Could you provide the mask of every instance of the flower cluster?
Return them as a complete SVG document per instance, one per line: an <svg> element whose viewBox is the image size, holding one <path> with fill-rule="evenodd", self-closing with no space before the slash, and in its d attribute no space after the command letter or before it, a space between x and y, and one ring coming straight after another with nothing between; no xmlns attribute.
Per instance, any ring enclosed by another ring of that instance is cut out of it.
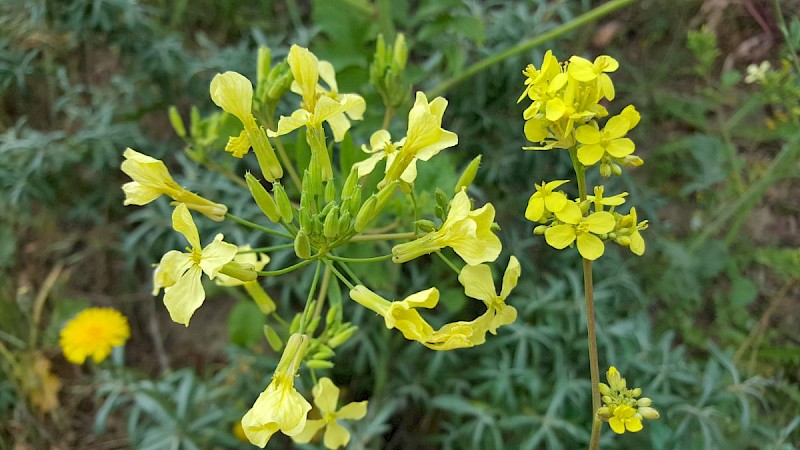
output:
<svg viewBox="0 0 800 450"><path fill-rule="evenodd" d="M206 297L202 281L206 276L220 286L244 289L264 316L264 334L271 348L282 355L269 383L241 420L241 431L251 443L264 447L277 431L300 443L310 442L324 428L323 444L331 450L348 444L350 434L339 421L362 419L367 413L367 401L351 403L336 409L340 390L325 376L310 390L320 415L294 386L306 368L316 381L316 371L331 369L336 350L358 330L342 318L347 306L326 297L332 286L348 286L351 300L383 316L385 325L433 350L449 350L479 345L517 317L517 309L505 303L521 274L519 260L511 256L498 294L489 264L498 259L503 247L496 233L495 208L488 203L476 208L467 193L480 163L480 156L465 169L450 199L438 189L434 212L439 224L424 219L399 225L410 231L387 234L369 230L392 205L405 202L416 210L414 187L418 166L458 143L458 136L442 126L448 102L443 97L430 98L418 91L407 117L405 136L395 139L388 131L390 117L411 96L403 73L408 52L401 36L389 48L381 38L370 74L387 107L383 129L373 130L362 161L340 171L333 164L338 143L343 142L354 121L361 120L367 107L361 95L340 92L333 67L302 46L292 46L286 59L271 68L269 49L260 48L256 84L237 72L218 73L210 83L209 97L222 110L203 120L194 112L191 127L185 127L176 109L170 110L170 118L192 159L241 182L264 216L250 221L231 214L226 206L208 200L176 184L163 162L128 148L121 169L134 180L124 185L125 204L144 205L163 195L173 198L172 226L189 244L185 251L169 250L154 270L153 294L164 292L163 301L173 321L186 326ZM473 320L452 322L435 329L418 311L437 307L440 292L435 286L398 301L389 301L366 287L347 263L405 262L434 253L456 272L466 295L485 305L485 312ZM265 278L281 275L311 265L316 268L302 312L293 311L294 317L285 318L262 284ZM229 221L286 241L262 249L230 243L219 233L204 247L191 211L199 212L216 221ZM354 259L341 255L349 242L374 240L398 240L390 255ZM294 166L301 158L290 158L280 138L302 128L311 156L306 167L296 171ZM211 148L221 127L214 126L224 113L236 118L242 129L228 137L224 150ZM252 147L260 173L235 174L228 164L213 164L213 158L248 158ZM265 251L293 248L298 261L288 267L264 269L271 260ZM295 93L296 108L289 114L274 118L284 94ZM444 253L452 250L466 265L453 263ZM293 186L282 185L284 173L289 175Z"/></svg>
<svg viewBox="0 0 800 450"><path fill-rule="evenodd" d="M605 242L612 241L629 248L638 256L644 253L645 245L640 232L647 227L647 221L638 222L634 207L625 215L616 212L614 208L624 204L627 192L603 198L604 186L594 187L594 196L588 195L585 180L586 170L597 165L602 176L621 175L623 167L635 167L643 164L642 159L634 155L635 145L627 135L639 122L640 116L633 105L626 106L619 114L609 118L601 126L600 119L608 118L609 112L600 102L614 100L615 90L609 74L619 69L618 61L608 56L599 56L593 62L574 55L563 64L548 50L540 68L530 65L522 72L526 78L524 91L518 101L528 98L532 102L523 112L525 138L538 145L523 148L527 150L567 149L578 177L578 198L570 199L566 193L556 190L570 180L556 180L536 185L525 213L527 219L540 224L535 229L535 234L543 234L547 243L558 250L575 244L582 257L588 260L595 260L604 254Z"/></svg>
<svg viewBox="0 0 800 450"><path fill-rule="evenodd" d="M608 384L600 383L599 387L604 405L597 412L597 416L602 420L608 422L613 431L618 434L622 434L626 431L637 432L643 428L642 419L653 420L660 418L658 411L652 407L652 399L645 397L641 397L641 388L628 389L626 381L620 374L615 367L611 366L606 375Z"/></svg>

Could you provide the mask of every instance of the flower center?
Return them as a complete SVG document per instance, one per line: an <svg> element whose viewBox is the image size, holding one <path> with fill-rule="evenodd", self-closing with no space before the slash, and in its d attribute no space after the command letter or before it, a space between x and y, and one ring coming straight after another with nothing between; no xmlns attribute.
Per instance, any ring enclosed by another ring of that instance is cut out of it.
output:
<svg viewBox="0 0 800 450"><path fill-rule="evenodd" d="M190 254L190 258L193 263L197 265L199 265L202 258L202 253L200 249L196 249L192 248Z"/></svg>

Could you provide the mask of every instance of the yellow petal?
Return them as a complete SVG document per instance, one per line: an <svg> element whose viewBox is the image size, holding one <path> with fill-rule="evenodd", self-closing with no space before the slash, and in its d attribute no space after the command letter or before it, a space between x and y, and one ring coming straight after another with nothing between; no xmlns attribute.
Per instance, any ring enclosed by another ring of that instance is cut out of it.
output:
<svg viewBox="0 0 800 450"><path fill-rule="evenodd" d="M141 206L149 203L164 194L164 190L155 187L142 185L138 182L133 181L123 184L123 189L125 196L124 205L126 206L132 204Z"/></svg>
<svg viewBox="0 0 800 450"><path fill-rule="evenodd" d="M637 126L640 120L641 116L636 109L634 105L628 105L621 111L619 115L627 119L629 123L629 130Z"/></svg>
<svg viewBox="0 0 800 450"><path fill-rule="evenodd" d="M314 402L320 410L323 416L331 412L335 412L339 397L340 391L328 377L321 377L312 390Z"/></svg>
<svg viewBox="0 0 800 450"><path fill-rule="evenodd" d="M385 150L387 145L391 143L391 137L390 133L386 130L381 129L373 133L370 138L370 149L368 149L364 146L362 146L362 150L368 153L373 153L378 151Z"/></svg>
<svg viewBox="0 0 800 450"><path fill-rule="evenodd" d="M363 120L363 115L366 109L366 104L364 99L360 95L354 94L342 94L340 97L340 101L344 106L344 110L349 118L353 120Z"/></svg>
<svg viewBox="0 0 800 450"><path fill-rule="evenodd" d="M123 154L125 160L121 165L121 170L135 181L144 186L155 188L164 188L169 184L174 182L163 162L159 160L138 152L128 147Z"/></svg>
<svg viewBox="0 0 800 450"><path fill-rule="evenodd" d="M231 136L228 141L225 150L231 153L234 157L238 158L242 158L250 149L251 145L248 139L247 132L244 130L237 136Z"/></svg>
<svg viewBox="0 0 800 450"><path fill-rule="evenodd" d="M371 173L374 169L378 162L382 161L386 156L386 154L382 152L376 152L366 159L356 163L352 166L358 171L358 176L361 177L365 176ZM389 164L387 161L387 166Z"/></svg>
<svg viewBox="0 0 800 450"><path fill-rule="evenodd" d="M300 434L305 428L308 412L312 407L293 387L291 379L285 380L281 377L275 376L265 391L261 393L251 409L245 415L241 421L246 435L252 443L263 448L273 434L279 430L288 436L294 436Z"/></svg>
<svg viewBox="0 0 800 450"><path fill-rule="evenodd" d="M184 236L187 240L192 248L197 250L201 249L201 246L197 229L190 212L185 204L179 203L173 212L172 216L173 228Z"/></svg>
<svg viewBox="0 0 800 450"><path fill-rule="evenodd" d="M213 242L204 248L201 253L201 258L199 264L203 271L212 279L216 276L220 269L226 264L234 259L238 250L236 245L228 243L222 241L223 235L217 234Z"/></svg>
<svg viewBox="0 0 800 450"><path fill-rule="evenodd" d="M338 92L338 87L335 75L335 71L331 63L327 61L319 61L317 67L319 76L328 86L330 90L334 92Z"/></svg>
<svg viewBox="0 0 800 450"><path fill-rule="evenodd" d="M439 298L439 291L434 287L410 295L401 302L405 308L424 308L429 309L433 308L438 304Z"/></svg>
<svg viewBox="0 0 800 450"><path fill-rule="evenodd" d="M172 250L165 254L156 268L154 272L154 286L153 295L158 295L159 289L173 286L177 281L193 263L191 260L190 255L176 250Z"/></svg>
<svg viewBox="0 0 800 450"><path fill-rule="evenodd" d="M165 289L164 302L168 310L173 321L188 326L190 320L193 313L203 304L205 297L205 293L202 286L201 279L202 271L198 265L193 265L178 279L174 285Z"/></svg>
<svg viewBox="0 0 800 450"><path fill-rule="evenodd" d="M643 427L641 419L634 417L625 420L625 427L628 431L632 432L636 432L641 431Z"/></svg>
<svg viewBox="0 0 800 450"><path fill-rule="evenodd" d="M597 76L594 66L590 61L578 56L572 56L569 61L568 70L569 75L570 75L577 80L583 82L593 81Z"/></svg>
<svg viewBox="0 0 800 450"><path fill-rule="evenodd" d="M607 139L617 139L623 136L627 133L630 128L630 124L627 118L621 115L617 115L609 119L604 127L603 131Z"/></svg>
<svg viewBox="0 0 800 450"><path fill-rule="evenodd" d="M506 299L511 292L517 285L521 272L521 267L516 257L512 255L509 260L508 265L504 273L502 286L500 296L502 299Z"/></svg>
<svg viewBox="0 0 800 450"><path fill-rule="evenodd" d="M566 110L566 106L564 102L559 98L553 98L547 102L546 107L546 118L551 121L556 121L560 119L565 114Z"/></svg>
<svg viewBox="0 0 800 450"><path fill-rule="evenodd" d="M608 233L614 229L616 224L614 217L610 212L601 211L590 214L585 220L586 221L588 230L593 233L600 234Z"/></svg>
<svg viewBox="0 0 800 450"><path fill-rule="evenodd" d="M602 134L594 126L590 125L583 125L576 130L576 139L579 143L584 144L596 144L600 142L603 138Z"/></svg>
<svg viewBox="0 0 800 450"><path fill-rule="evenodd" d="M598 73L601 72L613 72L617 70L619 66L618 61L612 57L607 55L600 55L595 59L594 64L595 69Z"/></svg>
<svg viewBox="0 0 800 450"><path fill-rule="evenodd" d="M616 158L622 158L634 152L635 148L633 141L627 138L622 138L613 140L605 150L612 156Z"/></svg>
<svg viewBox="0 0 800 450"><path fill-rule="evenodd" d="M359 420L366 416L368 405L368 401L362 401L360 402L352 402L344 406L335 414L338 419L353 420Z"/></svg>
<svg viewBox="0 0 800 450"><path fill-rule="evenodd" d="M615 433L619 434L623 434L625 431L625 426L622 420L617 418L618 417L613 417L609 419L609 424L611 428Z"/></svg>
<svg viewBox="0 0 800 450"><path fill-rule="evenodd" d="M548 134L547 122L535 118L526 121L524 127L524 135L530 142L539 143L543 141L547 138Z"/></svg>
<svg viewBox="0 0 800 450"><path fill-rule="evenodd" d="M458 279L464 288L465 294L469 297L481 300L487 303L491 303L493 298L497 296L492 276L490 267L484 264L480 264L475 266L466 265L459 274Z"/></svg>
<svg viewBox="0 0 800 450"><path fill-rule="evenodd" d="M576 238L574 227L571 225L556 225L548 228L545 232L545 241L551 246L557 249L562 249L570 245Z"/></svg>
<svg viewBox="0 0 800 450"><path fill-rule="evenodd" d="M313 105L314 98L316 94L319 77L318 67L319 62L315 55L305 48L296 45L292 45L287 58L288 63L295 80L300 88L304 100L309 106Z"/></svg>
<svg viewBox="0 0 800 450"><path fill-rule="evenodd" d="M585 166L590 166L595 164L604 156L605 150L601 145L597 144L590 144L586 145L582 145L578 148L577 155L580 162Z"/></svg>
<svg viewBox="0 0 800 450"><path fill-rule="evenodd" d="M579 223L582 217L582 213L580 208L578 204L572 201L568 201L560 211L556 211L555 214L558 219L563 222L574 225Z"/></svg>
<svg viewBox="0 0 800 450"><path fill-rule="evenodd" d="M334 142L341 142L344 138L351 125L344 112L342 112L329 117L326 120L330 127L333 133L334 138Z"/></svg>
<svg viewBox="0 0 800 450"><path fill-rule="evenodd" d="M525 214L526 219L534 222L538 222L543 216L545 211L545 204L544 199L540 196L536 196L535 192L529 199Z"/></svg>
<svg viewBox="0 0 800 450"><path fill-rule="evenodd" d="M292 436L292 441L299 443L309 443L312 439L326 424L325 420L321 419L317 419L315 420L307 420L304 428L299 434Z"/></svg>
<svg viewBox="0 0 800 450"><path fill-rule="evenodd" d="M252 106L253 88L251 82L244 76L236 72L229 71L222 74L217 74L213 79L210 86L210 95L215 104L230 114L235 116L244 123L252 121Z"/></svg>
<svg viewBox="0 0 800 450"><path fill-rule="evenodd" d="M333 421L327 425L323 440L324 445L329 449L336 449L343 446L346 446L350 439L350 433L335 421Z"/></svg>
<svg viewBox="0 0 800 450"><path fill-rule="evenodd" d="M645 251L645 242L638 230L633 232L630 236L631 242L629 247L632 252L640 257Z"/></svg>
<svg viewBox="0 0 800 450"><path fill-rule="evenodd" d="M600 74L598 78L599 87L602 94L609 100L614 100L615 96L615 89L613 83L611 79L608 75L604 74Z"/></svg>
<svg viewBox="0 0 800 450"><path fill-rule="evenodd" d="M582 257L591 261L598 259L604 252L604 244L602 240L590 233L582 233L577 236L577 244L578 250Z"/></svg>
<svg viewBox="0 0 800 450"><path fill-rule="evenodd" d="M544 201L546 209L552 212L556 212L562 210L566 205L568 201L567 197L563 193L559 192L553 192L548 195L544 197Z"/></svg>

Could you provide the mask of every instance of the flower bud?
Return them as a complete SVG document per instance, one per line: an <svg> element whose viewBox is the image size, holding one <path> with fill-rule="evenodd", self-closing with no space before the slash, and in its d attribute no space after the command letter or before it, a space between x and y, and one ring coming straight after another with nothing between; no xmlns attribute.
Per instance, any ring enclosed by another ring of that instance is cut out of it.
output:
<svg viewBox="0 0 800 450"><path fill-rule="evenodd" d="M426 232L431 232L436 230L436 228L435 223L429 220L423 219L414 222L415 226L421 231Z"/></svg>
<svg viewBox="0 0 800 450"><path fill-rule="evenodd" d="M335 200L336 193L334 181L330 180L325 183L324 198L325 202L331 202Z"/></svg>
<svg viewBox="0 0 800 450"><path fill-rule="evenodd" d="M638 413L645 419L649 420L653 420L657 419L661 416L656 409L649 407L638 407Z"/></svg>
<svg viewBox="0 0 800 450"><path fill-rule="evenodd" d="M405 43L405 39L404 34L398 33L395 38L394 48L393 55L393 69L400 71L404 70L406 65L408 53L407 47Z"/></svg>
<svg viewBox="0 0 800 450"><path fill-rule="evenodd" d="M341 193L341 197L343 200L349 198L353 195L355 188L358 183L358 172L357 168L353 167L345 180Z"/></svg>
<svg viewBox="0 0 800 450"><path fill-rule="evenodd" d="M329 308L326 314L326 323L328 327L338 322L338 318L341 311L341 304L335 304Z"/></svg>
<svg viewBox="0 0 800 450"><path fill-rule="evenodd" d="M602 406L604 407L600 407L597 411L597 417L602 420L606 421L611 418L613 414L612 413L610 408L606 406Z"/></svg>
<svg viewBox="0 0 800 450"><path fill-rule="evenodd" d="M607 404L611 404L613 401L612 397L607 395L605 395L601 397L603 403Z"/></svg>
<svg viewBox="0 0 800 450"><path fill-rule="evenodd" d="M320 318L318 315L316 318L315 316L307 326L304 332L310 334L308 335L313 335L313 334L320 322Z"/></svg>
<svg viewBox="0 0 800 450"><path fill-rule="evenodd" d="M248 172L245 177L247 184L252 196L263 213L273 222L278 222L280 219L280 214L277 206L275 202L263 186L253 175Z"/></svg>
<svg viewBox="0 0 800 450"><path fill-rule="evenodd" d="M329 359L335 355L335 352L329 347L321 344L319 351L318 351L312 355L311 359L320 360L324 360Z"/></svg>
<svg viewBox="0 0 800 450"><path fill-rule="evenodd" d="M283 346L283 343L280 337L275 330L267 325L264 325L263 330L265 336L271 348L276 352L280 351Z"/></svg>
<svg viewBox="0 0 800 450"><path fill-rule="evenodd" d="M354 225L355 231L359 233L366 229L368 225L374 217L377 200L375 195L368 198L361 207L357 213Z"/></svg>
<svg viewBox="0 0 800 450"><path fill-rule="evenodd" d="M325 217L323 228L323 234L328 240L333 240L337 237L338 233L339 219L339 211L338 206L333 206Z"/></svg>
<svg viewBox="0 0 800 450"><path fill-rule="evenodd" d="M454 191L454 193L459 193L463 189L468 188L472 183L476 175L480 165L482 155L477 155L468 165L463 172L456 184Z"/></svg>
<svg viewBox="0 0 800 450"><path fill-rule="evenodd" d="M610 387L604 383L602 383L602 382L598 384L599 392L604 396L608 396L612 394Z"/></svg>
<svg viewBox="0 0 800 450"><path fill-rule="evenodd" d="M605 162L602 162L599 167L599 169L601 176L606 177L610 177L611 175L611 168L609 164Z"/></svg>
<svg viewBox="0 0 800 450"><path fill-rule="evenodd" d="M548 226L544 225L540 225L536 227L535 227L533 231L535 235L543 235L546 231L548 228Z"/></svg>
<svg viewBox="0 0 800 450"><path fill-rule="evenodd" d="M257 279L257 275L254 268L251 264L244 264L233 261L229 261L220 269L220 273L244 282L249 282Z"/></svg>
<svg viewBox="0 0 800 450"><path fill-rule="evenodd" d="M635 155L628 155L623 158L619 160L622 165L626 167L638 167L643 165L644 161L639 157Z"/></svg>
<svg viewBox="0 0 800 450"><path fill-rule="evenodd" d="M342 236L346 235L349 231L352 224L352 218L349 211L345 210L340 213L337 228L337 236Z"/></svg>
<svg viewBox="0 0 800 450"><path fill-rule="evenodd" d="M313 232L313 221L309 213L307 208L301 207L298 214L299 216L300 229L307 234Z"/></svg>
<svg viewBox="0 0 800 450"><path fill-rule="evenodd" d="M297 256L302 259L307 259L311 257L310 242L307 234L302 230L300 230L295 238L294 243L294 250Z"/></svg>
<svg viewBox="0 0 800 450"><path fill-rule="evenodd" d="M179 137L184 138L186 137L186 130L182 119L176 107L174 106L170 106L168 111L169 117L170 122L174 130Z"/></svg>
<svg viewBox="0 0 800 450"><path fill-rule="evenodd" d="M611 171L614 175L619 176L623 175L622 174L622 171L620 166L618 164L614 163L612 163L611 166Z"/></svg>
<svg viewBox="0 0 800 450"><path fill-rule="evenodd" d="M633 397L635 398L641 396L642 392L642 389L640 388L635 388L630 391L630 392L632 396Z"/></svg>
<svg viewBox="0 0 800 450"><path fill-rule="evenodd" d="M269 48L265 46L259 46L257 57L257 77L256 81L257 85L256 92L256 97L262 101L268 87L268 77L271 66L271 52Z"/></svg>
<svg viewBox="0 0 800 450"><path fill-rule="evenodd" d="M276 204L282 220L287 223L291 223L293 219L293 208L291 203L285 190L279 182L273 183L273 196L274 194Z"/></svg>
<svg viewBox="0 0 800 450"><path fill-rule="evenodd" d="M294 317L290 325L289 330L290 334L294 335L295 334L296 334L299 329L302 318L302 314L298 313Z"/></svg>
<svg viewBox="0 0 800 450"><path fill-rule="evenodd" d="M328 346L334 349L346 342L351 337L354 335L358 328L357 326L352 326L341 331L328 340Z"/></svg>
<svg viewBox="0 0 800 450"><path fill-rule="evenodd" d="M334 367L334 363L330 361L324 360L310 360L306 362L306 366L312 369L330 369Z"/></svg>
<svg viewBox="0 0 800 450"><path fill-rule="evenodd" d="M652 405L652 399L645 397L643 397L637 400L637 406L642 407L648 407Z"/></svg>

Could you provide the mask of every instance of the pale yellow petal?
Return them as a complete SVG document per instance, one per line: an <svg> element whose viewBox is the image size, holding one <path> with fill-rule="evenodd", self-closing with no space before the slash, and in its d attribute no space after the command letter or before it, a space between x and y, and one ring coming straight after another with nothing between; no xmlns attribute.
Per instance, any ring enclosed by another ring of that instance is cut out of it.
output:
<svg viewBox="0 0 800 450"><path fill-rule="evenodd" d="M223 240L223 234L217 234L213 242L204 248L201 253L200 266L205 273L212 279L216 276L221 268L226 264L234 259L238 250L236 245L221 241Z"/></svg>
<svg viewBox="0 0 800 450"><path fill-rule="evenodd" d="M201 279L202 271L198 265L193 265L171 286L165 289L164 302L173 321L188 326L190 320L193 313L203 304L205 297L205 293L202 286Z"/></svg>
<svg viewBox="0 0 800 450"><path fill-rule="evenodd" d="M352 166L357 170L359 178L365 176L371 173L379 162L386 157L386 154L382 152L376 152L366 159L356 163ZM388 161L387 164L388 167Z"/></svg>
<svg viewBox="0 0 800 450"><path fill-rule="evenodd" d="M512 255L510 258L508 265L504 273L503 280L500 296L502 299L506 299L513 289L517 286L518 280L521 274L521 267L516 257Z"/></svg>
<svg viewBox="0 0 800 450"><path fill-rule="evenodd" d="M339 447L346 446L350 439L350 433L343 427L335 421L333 421L327 425L324 435L323 442L327 449L338 449Z"/></svg>
<svg viewBox="0 0 800 450"><path fill-rule="evenodd" d="M121 170L130 177L134 181L146 186L159 188L165 186L170 183L175 184L163 162L159 160L138 152L128 147L123 154L125 160L121 165Z"/></svg>
<svg viewBox="0 0 800 450"><path fill-rule="evenodd" d="M193 263L191 260L190 255L176 250L172 250L165 254L154 271L154 286L153 295L157 295L160 289L173 286Z"/></svg>
<svg viewBox="0 0 800 450"><path fill-rule="evenodd" d="M359 402L351 402L344 406L335 414L338 419L353 420L359 420L366 416L367 412L368 405L368 401L363 401Z"/></svg>
<svg viewBox="0 0 800 450"><path fill-rule="evenodd" d="M210 95L215 104L230 114L235 116L244 123L252 121L252 105L253 89L252 84L249 79L236 72L229 71L222 74L217 74L213 79L210 86Z"/></svg>
<svg viewBox="0 0 800 450"><path fill-rule="evenodd" d="M327 377L321 377L312 390L314 402L324 416L329 413L335 412L339 397L340 391L338 387Z"/></svg>
<svg viewBox="0 0 800 450"><path fill-rule="evenodd" d="M330 127L333 133L334 138L334 142L341 142L344 138L347 132L350 129L351 125L344 112L328 117L326 120Z"/></svg>
<svg viewBox="0 0 800 450"><path fill-rule="evenodd" d="M298 434L292 437L292 441L299 443L306 443L310 442L313 438L326 424L325 420L321 419L316 419L314 420L307 420L304 429Z"/></svg>
<svg viewBox="0 0 800 450"><path fill-rule="evenodd" d="M301 127L308 125L311 121L312 115L307 111L303 109L297 109L289 116L281 116L278 122L277 129L276 131L268 130L267 133L270 137L274 137L287 134Z"/></svg>
<svg viewBox="0 0 800 450"><path fill-rule="evenodd" d="M363 115L366 109L366 104L364 99L360 95L354 94L342 94L340 97L340 101L344 106L344 110L349 118L353 120L363 120Z"/></svg>
<svg viewBox="0 0 800 450"><path fill-rule="evenodd" d="M124 183L122 187L125 195L124 205L139 205L139 206L147 204L164 194L164 190L155 187L143 185L135 181Z"/></svg>
<svg viewBox="0 0 800 450"><path fill-rule="evenodd" d="M201 246L197 228L189 211L187 206L183 203L179 203L173 212L172 216L173 228L185 237L193 249L200 250Z"/></svg>
<svg viewBox="0 0 800 450"><path fill-rule="evenodd" d="M405 171L401 174L400 179L407 183L413 183L417 176L417 170L416 166L417 160L415 157L409 164ZM389 166L387 160L387 171Z"/></svg>
<svg viewBox="0 0 800 450"><path fill-rule="evenodd" d="M288 63L295 80L298 84L302 93L303 99L307 102L315 96L319 75L318 68L319 62L315 55L305 48L296 45L292 45L287 58Z"/></svg>
<svg viewBox="0 0 800 450"><path fill-rule="evenodd" d="M331 92L338 92L338 86L336 80L335 71L333 66L330 62L326 61L319 61L317 67L320 80L321 78L328 86Z"/></svg>
<svg viewBox="0 0 800 450"><path fill-rule="evenodd" d="M233 156L237 158L241 158L250 150L251 144L249 141L247 133L244 129L238 136L230 136L226 145L225 150L228 152L232 153Z"/></svg>

